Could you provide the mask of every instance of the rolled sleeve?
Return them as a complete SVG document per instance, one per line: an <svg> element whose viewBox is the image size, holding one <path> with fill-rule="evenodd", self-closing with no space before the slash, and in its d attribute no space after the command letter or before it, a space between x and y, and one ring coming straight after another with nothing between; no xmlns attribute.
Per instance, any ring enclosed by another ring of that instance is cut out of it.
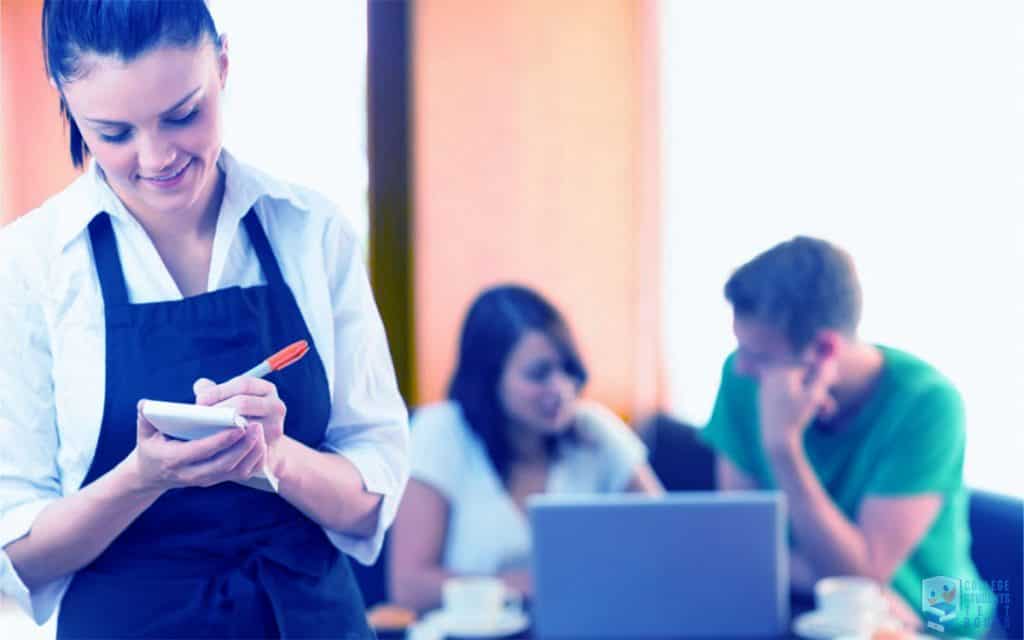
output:
<svg viewBox="0 0 1024 640"><path fill-rule="evenodd" d="M20 265L12 228L6 228L0 234L0 592L16 602L40 624L51 616L70 580L70 576L56 580L30 592L17 572L5 550L8 545L29 533L36 518L47 505L61 497L60 475L57 466L58 440L51 367L52 360L45 319L27 275L38 271Z"/></svg>
<svg viewBox="0 0 1024 640"><path fill-rule="evenodd" d="M603 406L593 402L582 402L580 406L578 418L580 428L585 430L587 438L599 445L606 468L608 479L607 490L614 492L626 491L639 466L648 462L648 449L629 426L610 410Z"/></svg>
<svg viewBox="0 0 1024 640"><path fill-rule="evenodd" d="M368 492L377 494L382 496L376 531L369 537L353 537L325 528L328 537L335 546L361 563L368 566L375 562L381 550L385 534L395 518L405 485L404 479L395 476L393 470L396 465L387 465L382 462L378 451L353 447L340 453L356 467L363 479L364 487Z"/></svg>
<svg viewBox="0 0 1024 640"><path fill-rule="evenodd" d="M46 622L52 615L71 581L72 575L68 575L53 581L34 590L30 591L21 579L7 554L0 550L0 586L3 594L14 601L40 625ZM0 529L0 539L5 545L22 537L27 534L39 513L56 498L33 501L4 512Z"/></svg>
<svg viewBox="0 0 1024 640"><path fill-rule="evenodd" d="M335 251L327 253L334 315L335 374L331 420L325 438L323 449L342 455L354 465L360 474L366 491L383 496L376 531L369 537L354 537L328 530L327 534L333 544L363 564L372 564L380 553L385 533L393 521L409 475L409 447L408 416L405 404L399 392L384 330L354 236L338 217L338 239L332 242Z"/></svg>

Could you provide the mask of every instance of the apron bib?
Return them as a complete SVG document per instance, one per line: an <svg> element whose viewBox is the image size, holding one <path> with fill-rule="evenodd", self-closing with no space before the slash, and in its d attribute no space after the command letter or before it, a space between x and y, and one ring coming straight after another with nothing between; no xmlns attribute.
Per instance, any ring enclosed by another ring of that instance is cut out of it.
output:
<svg viewBox="0 0 1024 640"><path fill-rule="evenodd" d="M208 488L189 487L169 490L123 531L99 557L76 573L60 605L57 638L303 638L374 638L367 625L363 601L346 557L329 542L322 528L278 495L227 482ZM311 352L291 366L268 375L288 408L284 430L287 435L315 449L323 440L332 406L325 371L298 305L284 278L254 209L242 219L268 284L254 287L232 287L179 300L131 305L109 215L101 213L88 226L105 307L106 375L103 417L95 455L82 486L87 485L119 464L136 446L136 403L142 398L193 403L192 383L201 376L224 383L293 341L306 339Z"/></svg>

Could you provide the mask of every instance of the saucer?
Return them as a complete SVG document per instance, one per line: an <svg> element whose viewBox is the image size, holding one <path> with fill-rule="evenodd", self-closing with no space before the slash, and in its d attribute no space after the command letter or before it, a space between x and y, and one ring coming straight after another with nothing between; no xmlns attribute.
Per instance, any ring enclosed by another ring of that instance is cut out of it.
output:
<svg viewBox="0 0 1024 640"><path fill-rule="evenodd" d="M858 636L862 635L870 636L870 630L859 628L855 621L837 619L821 610L813 610L801 614L793 620L792 629L796 635L807 640L829 640L839 637ZM883 619L878 622L883 623L887 621Z"/></svg>
<svg viewBox="0 0 1024 640"><path fill-rule="evenodd" d="M794 634L806 640L871 640L875 631L880 629L899 630L908 640L935 640L932 636L900 628L902 626L895 618L888 616L883 616L875 622L871 629L857 629L848 621L837 620L823 611L819 610L812 610L798 616L793 620L792 629Z"/></svg>
<svg viewBox="0 0 1024 640"><path fill-rule="evenodd" d="M526 630L529 626L529 618L521 610L509 608L502 610L494 624L483 626L478 622L459 618L444 610L438 610L428 613L411 629L410 638L416 640L436 640L450 636L486 639L498 639L516 635Z"/></svg>

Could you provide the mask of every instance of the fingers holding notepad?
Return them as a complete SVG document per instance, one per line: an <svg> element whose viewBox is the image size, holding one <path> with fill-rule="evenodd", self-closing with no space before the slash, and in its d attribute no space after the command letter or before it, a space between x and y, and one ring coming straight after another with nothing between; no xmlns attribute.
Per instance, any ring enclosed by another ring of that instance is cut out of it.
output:
<svg viewBox="0 0 1024 640"><path fill-rule="evenodd" d="M197 405L223 409L231 409L248 421L257 421L263 423L269 445L273 444L283 433L283 424L287 408L278 395L274 384L266 380L250 377L238 377L218 385L207 379L199 379L194 385Z"/></svg>
<svg viewBox="0 0 1024 640"><path fill-rule="evenodd" d="M296 341L273 354L244 373L221 384L205 379L196 380L193 387L197 405L220 407L232 407L247 419L259 421L263 424L268 446L272 447L284 433L284 420L287 408L278 395L275 384L261 378L272 372L281 370L300 360L309 350L308 341Z"/></svg>
<svg viewBox="0 0 1024 640"><path fill-rule="evenodd" d="M275 371L279 371L297 362L310 351L306 340L298 340L278 351L240 375L218 385L209 379L198 379L192 387L196 395L196 404L201 406L233 409L247 420L260 422L263 426L264 443L269 453L284 435L284 423L287 407L278 395L276 385L262 378ZM263 472L277 491L277 481L268 464L264 464Z"/></svg>
<svg viewBox="0 0 1024 640"><path fill-rule="evenodd" d="M226 411L192 405L143 400L139 404L137 453L141 475L146 486L163 489L190 486L211 486L225 481L248 482L259 469L266 452L261 424L248 424L236 415L230 417Z"/></svg>
<svg viewBox="0 0 1024 640"><path fill-rule="evenodd" d="M273 384L261 377L298 361L309 349L307 341L298 341L284 348L239 376L219 385L208 379L197 380L193 387L196 397L196 404L142 400L139 405L139 443L146 442L147 464L153 466L157 475L181 486L195 485L206 486L227 480L239 482L259 489L277 491L279 484L268 464L268 451L282 437L286 408ZM156 435L154 429L171 438L189 442L172 442Z"/></svg>

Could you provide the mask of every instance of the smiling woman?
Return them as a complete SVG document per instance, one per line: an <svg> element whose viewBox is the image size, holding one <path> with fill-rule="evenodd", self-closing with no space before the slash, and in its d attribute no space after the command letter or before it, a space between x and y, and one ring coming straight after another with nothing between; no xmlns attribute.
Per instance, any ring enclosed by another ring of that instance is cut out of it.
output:
<svg viewBox="0 0 1024 640"><path fill-rule="evenodd" d="M395 380L382 325L369 287L356 232L319 193L278 180L239 161L222 147L222 94L229 72L227 40L218 32L203 0L45 0L42 19L47 66L70 131L72 161L85 167L84 176L0 232L0 394L0 591L43 624L60 604L57 637L183 636L258 637L321 635L372 638L347 557L373 563L408 477L406 414ZM165 438L136 410L141 398L232 407L246 418L248 427L186 442ZM307 357L262 379L242 374L269 351L298 340L310 344ZM239 484L264 467L280 480L277 492L258 491ZM114 599L122 604L117 615L101 614Z"/></svg>
<svg viewBox="0 0 1024 640"><path fill-rule="evenodd" d="M62 94L62 109L68 118L71 135L71 154L76 165L81 167L85 153L92 154L109 186L150 236L182 294L194 294L206 291L210 251L206 249L213 234L224 187L224 176L217 164L221 142L220 97L228 72L227 42L217 36L210 20L196 46L165 46L141 53L129 50L122 53L131 63L101 52L78 57L74 66L67 65L68 53L55 46L49 46L48 67ZM62 41L57 25L49 43Z"/></svg>
<svg viewBox="0 0 1024 640"><path fill-rule="evenodd" d="M412 429L414 460L411 482L392 536L390 575L392 597L404 606L423 611L439 606L445 581L458 575L494 575L525 596L532 596L526 502L534 494L632 491L659 495L662 487L647 463L645 447L626 425L607 408L578 398L589 376L562 315L538 293L522 286L506 285L487 289L473 302L463 325L456 368L450 384L448 401L419 408Z"/></svg>

